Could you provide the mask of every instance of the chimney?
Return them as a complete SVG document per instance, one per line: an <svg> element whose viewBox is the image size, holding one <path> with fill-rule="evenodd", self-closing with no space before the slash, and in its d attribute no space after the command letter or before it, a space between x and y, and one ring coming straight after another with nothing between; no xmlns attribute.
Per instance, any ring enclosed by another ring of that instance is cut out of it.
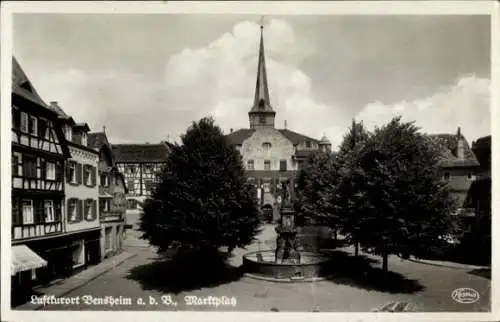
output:
<svg viewBox="0 0 500 322"><path fill-rule="evenodd" d="M465 156L463 155L465 154L464 147L465 142L464 141L464 137L462 136L460 127L458 127L457 134L457 158L460 160L464 160Z"/></svg>
<svg viewBox="0 0 500 322"><path fill-rule="evenodd" d="M230 128L230 133L233 133L233 128Z"/></svg>

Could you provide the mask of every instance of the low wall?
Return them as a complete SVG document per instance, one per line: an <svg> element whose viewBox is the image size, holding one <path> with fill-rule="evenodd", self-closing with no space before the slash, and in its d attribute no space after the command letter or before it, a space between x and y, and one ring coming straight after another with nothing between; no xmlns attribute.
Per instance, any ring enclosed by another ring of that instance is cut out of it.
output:
<svg viewBox="0 0 500 322"><path fill-rule="evenodd" d="M248 257L258 254L256 253L262 253L265 257L274 256L274 251L268 250L269 251L254 252L243 255L243 266L245 273L249 273L256 276L269 277L276 279L289 279L294 277L299 278L309 279L322 276L327 275L329 266L329 259L320 255L320 254L305 252L301 252L301 258L310 257L314 257L319 259L313 263L290 264L280 264L268 261L256 261Z"/></svg>

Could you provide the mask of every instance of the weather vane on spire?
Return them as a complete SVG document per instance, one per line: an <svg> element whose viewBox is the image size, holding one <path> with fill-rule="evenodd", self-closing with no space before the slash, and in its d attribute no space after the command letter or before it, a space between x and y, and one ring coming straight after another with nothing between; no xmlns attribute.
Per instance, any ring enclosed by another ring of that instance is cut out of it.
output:
<svg viewBox="0 0 500 322"><path fill-rule="evenodd" d="M260 23L260 25L261 31L264 27L264 16L261 16Z"/></svg>

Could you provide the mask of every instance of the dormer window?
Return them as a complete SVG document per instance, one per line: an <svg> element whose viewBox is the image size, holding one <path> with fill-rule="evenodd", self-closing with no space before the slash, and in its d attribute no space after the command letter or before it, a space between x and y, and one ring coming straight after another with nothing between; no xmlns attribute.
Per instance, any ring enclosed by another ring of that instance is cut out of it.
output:
<svg viewBox="0 0 500 322"><path fill-rule="evenodd" d="M82 132L81 139L81 143L83 146L87 146L87 134L86 132Z"/></svg>
<svg viewBox="0 0 500 322"><path fill-rule="evenodd" d="M262 147L266 150L270 149L272 146L270 142L264 142L263 144L262 142Z"/></svg>
<svg viewBox="0 0 500 322"><path fill-rule="evenodd" d="M259 102L259 109L264 109L265 105L265 103L264 99L260 99Z"/></svg>

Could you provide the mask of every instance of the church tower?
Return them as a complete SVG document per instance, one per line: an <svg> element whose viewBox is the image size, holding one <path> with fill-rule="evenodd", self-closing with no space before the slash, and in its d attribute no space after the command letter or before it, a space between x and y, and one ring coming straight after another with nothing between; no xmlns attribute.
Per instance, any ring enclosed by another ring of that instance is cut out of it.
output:
<svg viewBox="0 0 500 322"><path fill-rule="evenodd" d="M251 129L264 128L274 128L275 124L275 116L276 112L272 109L270 102L265 61L264 50L263 31L263 27L261 24L261 34L259 52L258 65L255 94L253 105L248 114L249 115L250 127Z"/></svg>

